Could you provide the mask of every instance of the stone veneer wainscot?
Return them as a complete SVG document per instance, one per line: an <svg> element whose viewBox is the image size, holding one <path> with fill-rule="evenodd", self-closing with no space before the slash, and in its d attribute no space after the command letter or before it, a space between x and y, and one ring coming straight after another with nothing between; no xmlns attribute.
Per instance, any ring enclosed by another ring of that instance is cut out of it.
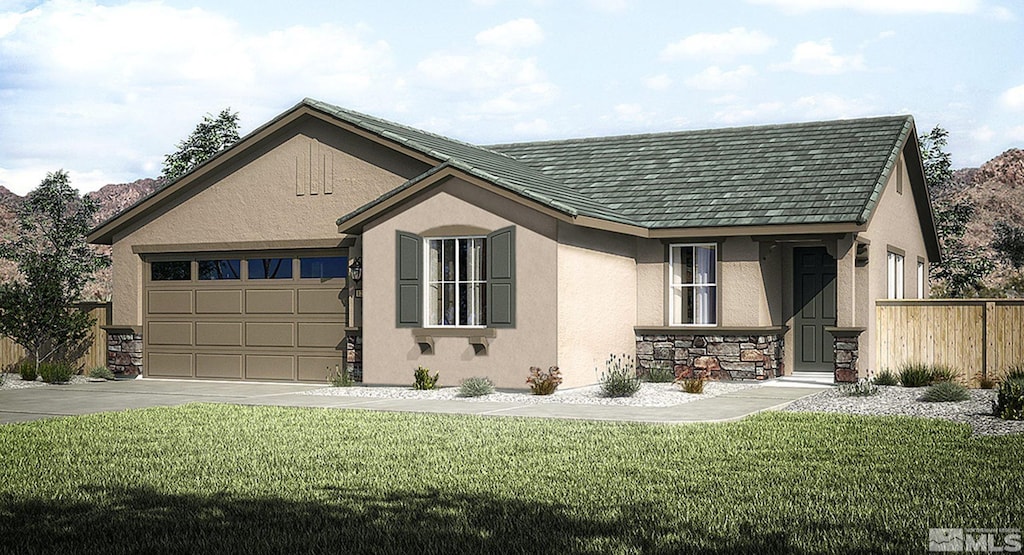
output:
<svg viewBox="0 0 1024 555"><path fill-rule="evenodd" d="M664 364L673 367L678 374L705 376L717 379L755 379L760 380L783 375L783 327L764 328L635 328L638 371L645 374L653 365Z"/></svg>

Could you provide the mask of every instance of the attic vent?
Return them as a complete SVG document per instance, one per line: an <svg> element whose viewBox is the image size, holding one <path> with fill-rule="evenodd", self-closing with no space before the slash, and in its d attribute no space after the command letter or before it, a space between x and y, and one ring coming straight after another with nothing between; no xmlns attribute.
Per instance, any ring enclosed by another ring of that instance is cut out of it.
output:
<svg viewBox="0 0 1024 555"><path fill-rule="evenodd" d="M333 194L335 177L333 152L330 148L324 147L319 141L312 139L305 152L296 156L296 196L327 194Z"/></svg>

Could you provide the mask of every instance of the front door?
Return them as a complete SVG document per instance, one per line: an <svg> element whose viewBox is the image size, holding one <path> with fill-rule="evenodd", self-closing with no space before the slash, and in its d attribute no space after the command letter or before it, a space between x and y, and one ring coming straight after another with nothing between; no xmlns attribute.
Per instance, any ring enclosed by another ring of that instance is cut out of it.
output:
<svg viewBox="0 0 1024 555"><path fill-rule="evenodd" d="M794 252L794 333L795 340L794 361L794 371L834 371L834 349L832 336L824 328L836 325L836 277L837 267L835 259L829 255L824 247L795 247Z"/></svg>

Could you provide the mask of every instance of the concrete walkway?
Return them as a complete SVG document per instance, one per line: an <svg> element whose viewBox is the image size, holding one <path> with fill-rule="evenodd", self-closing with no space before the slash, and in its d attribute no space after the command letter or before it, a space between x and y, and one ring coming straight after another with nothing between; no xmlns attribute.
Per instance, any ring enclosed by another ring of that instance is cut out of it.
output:
<svg viewBox="0 0 1024 555"><path fill-rule="evenodd" d="M753 387L715 397L668 407L640 407L551 403L470 402L455 400L398 399L319 395L303 395L305 391L324 387L316 384L280 384L145 379L0 390L0 423L22 422L46 418L159 406L175 406L198 402L249 405L334 408L405 412L464 414L615 421L681 423L690 422L720 422L736 420L761 411L781 408L799 398L821 391L819 386L798 381L793 383L777 380L770 386Z"/></svg>

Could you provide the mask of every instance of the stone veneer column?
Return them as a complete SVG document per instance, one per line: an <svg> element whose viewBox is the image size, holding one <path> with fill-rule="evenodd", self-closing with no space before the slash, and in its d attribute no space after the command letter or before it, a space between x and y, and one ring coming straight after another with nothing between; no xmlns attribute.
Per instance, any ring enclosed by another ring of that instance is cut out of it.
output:
<svg viewBox="0 0 1024 555"><path fill-rule="evenodd" d="M363 382L362 359L362 342L361 333L357 331L348 331L346 335L346 351L345 358L347 367L351 368L353 379L357 382Z"/></svg>
<svg viewBox="0 0 1024 555"><path fill-rule="evenodd" d="M143 338L141 334L130 328L107 328L107 366L116 376L131 377L142 375L143 369Z"/></svg>
<svg viewBox="0 0 1024 555"><path fill-rule="evenodd" d="M859 357L859 339L865 328L847 327L830 327L825 328L827 332L831 333L834 339L834 382L839 383L853 383L858 381L859 377L858 361Z"/></svg>

